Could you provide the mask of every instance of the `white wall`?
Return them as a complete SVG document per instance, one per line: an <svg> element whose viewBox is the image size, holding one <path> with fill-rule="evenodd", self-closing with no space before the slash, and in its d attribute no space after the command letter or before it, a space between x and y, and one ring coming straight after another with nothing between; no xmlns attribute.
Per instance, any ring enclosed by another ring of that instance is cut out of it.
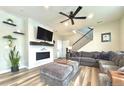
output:
<svg viewBox="0 0 124 93"><path fill-rule="evenodd" d="M99 25L94 28L93 39L93 40L79 50L80 51L119 51L120 49L120 37L119 39L120 35L120 21L118 20L119 21L114 21L112 22ZM101 42L101 34L104 33L109 33L107 32L111 32L111 42L103 42L105 43Z"/></svg>
<svg viewBox="0 0 124 93"><path fill-rule="evenodd" d="M61 57L66 57L66 48L70 47L69 46L69 40L56 40L55 47L56 48L54 52L56 53L56 55L55 59Z"/></svg>
<svg viewBox="0 0 124 93"><path fill-rule="evenodd" d="M56 44L56 50L53 52L56 52L56 58L62 57L62 40L56 40L55 46Z"/></svg>
<svg viewBox="0 0 124 93"><path fill-rule="evenodd" d="M25 45L24 47L25 41L24 43L25 39L25 35L21 35L15 34L12 32L19 30L20 30L20 31L25 33L24 26L23 22L25 21L21 18L11 14L7 13L3 11L0 11L0 44L1 42L0 47L0 73L7 72L5 71L10 71L10 67L11 67L8 56L9 52L8 44L7 39L2 38L2 37L7 35L11 35L16 38L18 39L14 41L14 43L17 47L17 51L18 49L21 57L20 62L20 68L25 67L26 64L25 57L23 54L26 54L24 53ZM17 26L16 27L9 25L3 23L2 21L4 21L8 19L9 18L11 18Z"/></svg>
<svg viewBox="0 0 124 93"><path fill-rule="evenodd" d="M69 46L69 40L63 40L62 43L62 57L66 57L66 48L70 47Z"/></svg>
<svg viewBox="0 0 124 93"><path fill-rule="evenodd" d="M62 49L62 37L59 35L55 33L54 32L54 37L53 38L55 41L54 47L54 51L53 56L54 54L54 59L58 59L56 58L61 57L62 52L61 54L62 50L61 47Z"/></svg>
<svg viewBox="0 0 124 93"><path fill-rule="evenodd" d="M120 21L120 50L124 51L124 16Z"/></svg>
<svg viewBox="0 0 124 93"><path fill-rule="evenodd" d="M36 66L41 65L39 61L39 63L37 63L30 59L33 59L32 56L29 55L33 54L34 56L33 52L31 53L30 51L33 51L30 49L34 49L34 46L30 46L30 41L40 41L36 39L36 36L37 26L40 26L52 31L53 30L49 28L45 26L44 26L40 23L31 19L24 18L16 16L6 12L2 11L0 11L0 43L1 41L0 48L0 73L2 73L7 72L11 70L10 68L10 64L8 56L9 51L8 46L7 39L3 39L2 37L7 35L11 35L16 38L18 39L14 41L14 43L17 47L17 48L19 51L21 57L20 64L20 68L26 67L31 68ZM16 27L12 26L11 26L3 23L1 22L5 20L9 18L13 19L13 20L17 26ZM50 47L46 47L47 50L45 51L52 51L50 57L51 55L51 58L46 60L42 60L44 61L42 63L52 62L53 60L53 46L52 48ZM20 30L20 31L25 33L25 35L14 34L13 32L19 30ZM40 48L39 52L40 51L41 51L42 46L35 46L36 48L39 47L38 49ZM60 38L56 36L57 37L53 37L53 39L56 38ZM38 50L34 50L35 52Z"/></svg>

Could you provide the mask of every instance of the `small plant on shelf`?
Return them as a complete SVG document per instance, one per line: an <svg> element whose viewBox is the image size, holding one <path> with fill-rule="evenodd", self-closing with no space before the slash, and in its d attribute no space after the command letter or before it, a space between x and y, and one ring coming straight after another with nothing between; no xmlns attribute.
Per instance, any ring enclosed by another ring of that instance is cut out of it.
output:
<svg viewBox="0 0 124 93"><path fill-rule="evenodd" d="M7 19L8 24L9 23L13 23L13 20L9 18L10 19Z"/></svg>
<svg viewBox="0 0 124 93"><path fill-rule="evenodd" d="M13 44L13 37L11 35L9 35L5 37L9 38L8 39L10 49L11 48Z"/></svg>

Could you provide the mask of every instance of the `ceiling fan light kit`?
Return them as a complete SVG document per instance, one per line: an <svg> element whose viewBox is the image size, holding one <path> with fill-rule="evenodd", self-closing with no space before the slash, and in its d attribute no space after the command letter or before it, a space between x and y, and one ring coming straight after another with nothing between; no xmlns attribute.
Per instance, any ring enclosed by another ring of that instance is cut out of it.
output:
<svg viewBox="0 0 124 93"><path fill-rule="evenodd" d="M74 19L86 19L88 17L84 16L80 17L76 17L76 16L78 13L82 8L80 5L76 10L75 12L71 11L70 10L70 14L68 15L62 12L59 12L59 14L60 14L67 17L68 18L60 22L61 23L63 23L69 20L71 20L72 25L74 25Z"/></svg>
<svg viewBox="0 0 124 93"><path fill-rule="evenodd" d="M68 22L65 22L64 25L67 26L68 26Z"/></svg>
<svg viewBox="0 0 124 93"><path fill-rule="evenodd" d="M88 19L92 19L94 15L92 13L88 15Z"/></svg>

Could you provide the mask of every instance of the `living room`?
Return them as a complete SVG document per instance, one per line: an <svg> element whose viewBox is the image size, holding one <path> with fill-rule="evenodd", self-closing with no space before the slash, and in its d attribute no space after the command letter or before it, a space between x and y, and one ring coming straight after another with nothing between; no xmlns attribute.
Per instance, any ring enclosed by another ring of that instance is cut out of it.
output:
<svg viewBox="0 0 124 93"><path fill-rule="evenodd" d="M107 52L111 51L115 52L119 52L124 50L124 46L123 42L124 38L124 14L123 10L124 8L123 6L48 6L26 6L1 6L0 9L0 28L1 32L0 35L1 37L0 42L2 43L0 46L0 57L1 55L0 62L0 71L1 77L5 77L6 72L7 73L11 74L11 64L9 60L9 56L11 45L9 41L8 36L12 36L12 44L17 47L16 48L18 52L19 51L20 60L19 65L19 71L22 71L23 69L27 69L31 70L36 67L43 66L44 64L48 64L53 61L57 59L61 59L67 57L66 54L66 48L76 51L81 52L81 51L90 52L96 52L96 51L100 52L104 51ZM93 32L93 37L84 45L80 43L78 44L79 48L78 50L76 46L76 48L72 46L72 45L88 32L83 29L90 27ZM38 35L37 37L38 26L40 30L41 29L43 28L49 31L53 32L53 39L48 42L37 39ZM74 24L72 24L70 20L61 23L61 21L65 20L67 16L63 16L60 12L63 12L68 14L66 15L71 15L70 11L76 12L74 11L79 8L80 7L81 7L79 14L75 16L87 17L88 18L81 20L77 19L79 20L74 19ZM11 82L12 83L7 83L6 79L1 79L1 83L0 84L7 85L16 85L16 84L21 81L16 81L16 83ZM46 58L42 60L38 60L40 59L36 57L41 53L42 56L46 54L42 54L43 53L48 53L49 51L49 58ZM78 80L79 75L74 77L77 79L72 80L73 85L78 85L79 81ZM91 69L97 69L95 68L85 67L87 68L81 68L87 70L86 73L90 73ZM89 79L85 79L88 81L83 80L83 84L80 85L89 85L88 80ZM23 85L30 84L25 82L25 84ZM51 16L46 18L46 16L49 16L50 14ZM83 33L82 35L80 31L84 32ZM15 78L19 75L12 77ZM24 70L25 72L23 73L28 73ZM97 70L94 71L98 71L99 67ZM105 37L107 34L107 38ZM3 82L2 80L4 80L4 84ZM84 77L87 78L87 76ZM19 74L22 72L18 73ZM33 80L33 75L32 78Z"/></svg>

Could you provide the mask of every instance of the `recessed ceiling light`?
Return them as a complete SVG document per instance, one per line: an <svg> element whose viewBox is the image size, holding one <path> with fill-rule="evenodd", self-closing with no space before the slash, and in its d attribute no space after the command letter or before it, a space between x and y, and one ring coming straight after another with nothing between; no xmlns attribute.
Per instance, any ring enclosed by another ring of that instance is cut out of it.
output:
<svg viewBox="0 0 124 93"><path fill-rule="evenodd" d="M94 13L92 13L88 15L88 19L92 19L94 15L92 14Z"/></svg>
<svg viewBox="0 0 124 93"><path fill-rule="evenodd" d="M50 7L48 6L43 6L47 9Z"/></svg>
<svg viewBox="0 0 124 93"><path fill-rule="evenodd" d="M76 34L76 30L73 30L73 33Z"/></svg>
<svg viewBox="0 0 124 93"><path fill-rule="evenodd" d="M65 22L64 25L67 26L68 26L68 22Z"/></svg>

